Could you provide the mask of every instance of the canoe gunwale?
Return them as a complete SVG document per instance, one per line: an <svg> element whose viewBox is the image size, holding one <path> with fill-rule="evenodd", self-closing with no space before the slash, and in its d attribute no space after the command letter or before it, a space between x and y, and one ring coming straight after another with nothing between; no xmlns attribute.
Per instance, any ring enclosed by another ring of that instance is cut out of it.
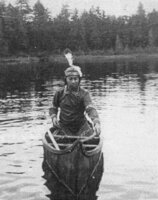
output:
<svg viewBox="0 0 158 200"><path fill-rule="evenodd" d="M76 146L80 146L78 147L80 148L83 155L88 157L98 153L101 151L103 143L103 138L101 137L99 137L99 143L94 149L90 150L86 150L86 148L84 146L84 142L88 141L88 140L92 139L92 136L88 137L84 137L84 139L80 137L77 137L79 138L75 140L77 141L75 141L70 145L66 147L66 148L62 150L58 150L49 143L47 142L46 137L47 132L45 133L44 134L42 140L44 147L49 151L55 154L61 155L65 154L70 153L74 150Z"/></svg>
<svg viewBox="0 0 158 200"><path fill-rule="evenodd" d="M81 148L83 155L88 156L86 157L93 156L95 154L99 153L99 151L100 153L103 145L103 139L101 136L100 139L98 146L97 144L96 147L93 149L89 151L86 151L84 147L83 149L83 144L81 144Z"/></svg>
<svg viewBox="0 0 158 200"><path fill-rule="evenodd" d="M53 147L53 146L48 143L45 137L45 133L44 136L42 139L44 147L49 151L55 154L60 154L58 155L62 154L61 155L63 154L70 153L74 150L75 147L78 143L77 139L72 145L67 147L63 150L58 150Z"/></svg>

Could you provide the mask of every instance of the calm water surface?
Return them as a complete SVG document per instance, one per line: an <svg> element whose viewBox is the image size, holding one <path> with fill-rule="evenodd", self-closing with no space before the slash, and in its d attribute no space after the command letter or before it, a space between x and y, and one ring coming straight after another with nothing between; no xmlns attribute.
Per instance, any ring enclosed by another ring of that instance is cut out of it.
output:
<svg viewBox="0 0 158 200"><path fill-rule="evenodd" d="M82 70L85 74L81 84L91 92L91 96L100 116L102 128L102 135L104 138L104 144L103 148L104 156L104 172L97 195L99 200L158 200L158 104L158 62L116 62L118 63L111 62L102 64L82 64ZM7 200L13 199L20 200L47 200L50 192L45 185L45 181L42 177L44 173L42 169L43 155L43 151L41 138L43 133L52 125L48 115L48 110L51 105L52 98L56 90L63 85L63 74L64 66L40 63L38 64L24 65L1 65L0 68L0 171L0 200Z"/></svg>

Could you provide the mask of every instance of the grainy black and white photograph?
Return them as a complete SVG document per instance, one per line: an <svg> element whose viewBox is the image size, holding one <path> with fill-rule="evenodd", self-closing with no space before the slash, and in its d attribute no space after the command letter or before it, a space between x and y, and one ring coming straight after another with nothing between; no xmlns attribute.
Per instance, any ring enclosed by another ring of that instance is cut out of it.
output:
<svg viewBox="0 0 158 200"><path fill-rule="evenodd" d="M132 200L158 200L158 68L158 0L41 0L0 0L0 200Z"/></svg>

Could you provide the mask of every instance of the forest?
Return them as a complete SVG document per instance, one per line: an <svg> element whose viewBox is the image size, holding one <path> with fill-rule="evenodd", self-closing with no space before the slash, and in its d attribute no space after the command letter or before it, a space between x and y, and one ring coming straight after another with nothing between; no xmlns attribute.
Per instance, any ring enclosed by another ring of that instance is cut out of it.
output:
<svg viewBox="0 0 158 200"><path fill-rule="evenodd" d="M133 51L157 50L158 42L158 12L154 9L151 13L146 13L143 4L139 2L136 13L130 16L121 16L117 17L106 14L106 10L102 10L98 7L93 7L88 11L83 11L80 15L78 10L70 10L68 5L63 5L59 14L53 17L49 10L38 0L32 7L29 5L28 0L17 0L15 5L10 4L6 5L4 1L0 1L0 55L3 56L22 55L55 54L60 54L65 48L69 48L75 52L81 54L88 53L105 54L103 53L113 54L129 53Z"/></svg>

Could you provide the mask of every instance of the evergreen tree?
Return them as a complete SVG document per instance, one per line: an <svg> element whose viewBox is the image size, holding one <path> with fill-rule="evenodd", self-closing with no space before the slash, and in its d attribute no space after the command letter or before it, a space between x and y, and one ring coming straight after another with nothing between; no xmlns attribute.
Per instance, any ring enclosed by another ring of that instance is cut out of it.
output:
<svg viewBox="0 0 158 200"><path fill-rule="evenodd" d="M116 37L116 41L115 48L116 52L121 52L123 49L122 41L121 40L118 34Z"/></svg>
<svg viewBox="0 0 158 200"><path fill-rule="evenodd" d="M28 17L29 15L32 11L28 3L28 0L17 0L16 7L15 7L17 10L17 15L18 19L17 30L16 30L19 42L17 48L17 50L27 51L28 50L28 46L29 42L28 44L27 29L27 23L29 18Z"/></svg>
<svg viewBox="0 0 158 200"><path fill-rule="evenodd" d="M54 38L56 42L57 40L55 47L56 45L56 50L59 52L64 49L68 47L69 47L69 43L70 31L71 28L70 23L70 17L69 6L67 5L63 5L61 11L58 16L54 19L54 28L53 33L54 31Z"/></svg>
<svg viewBox="0 0 158 200"><path fill-rule="evenodd" d="M68 46L71 47L69 48L73 50L77 50L81 49L81 34L80 32L81 26L79 18L78 11L79 10L75 9L71 17L70 22L70 30L68 40Z"/></svg>
<svg viewBox="0 0 158 200"><path fill-rule="evenodd" d="M140 2L139 3L137 11L137 15L140 17L143 17L144 19L145 15L145 12L143 4Z"/></svg>
<svg viewBox="0 0 158 200"><path fill-rule="evenodd" d="M0 4L0 54L4 54L8 52L8 47L7 42L5 36L5 30L4 32L5 26L4 22L5 16L6 6L4 1L1 1Z"/></svg>
<svg viewBox="0 0 158 200"><path fill-rule="evenodd" d="M17 50L19 50L19 37L18 37L19 35L17 34L19 29L18 16L18 10L10 4L6 7L4 22L4 28L5 38L7 42L9 50L10 53L12 54L16 53Z"/></svg>
<svg viewBox="0 0 158 200"><path fill-rule="evenodd" d="M29 36L31 36L30 39L32 41L31 45L32 44L34 48L35 49L38 51L42 51L47 49L47 45L49 42L49 35L47 33L48 29L48 25L49 19L50 19L48 10L44 7L42 3L38 0L35 4L33 8L33 14L34 16L32 25L32 35Z"/></svg>

